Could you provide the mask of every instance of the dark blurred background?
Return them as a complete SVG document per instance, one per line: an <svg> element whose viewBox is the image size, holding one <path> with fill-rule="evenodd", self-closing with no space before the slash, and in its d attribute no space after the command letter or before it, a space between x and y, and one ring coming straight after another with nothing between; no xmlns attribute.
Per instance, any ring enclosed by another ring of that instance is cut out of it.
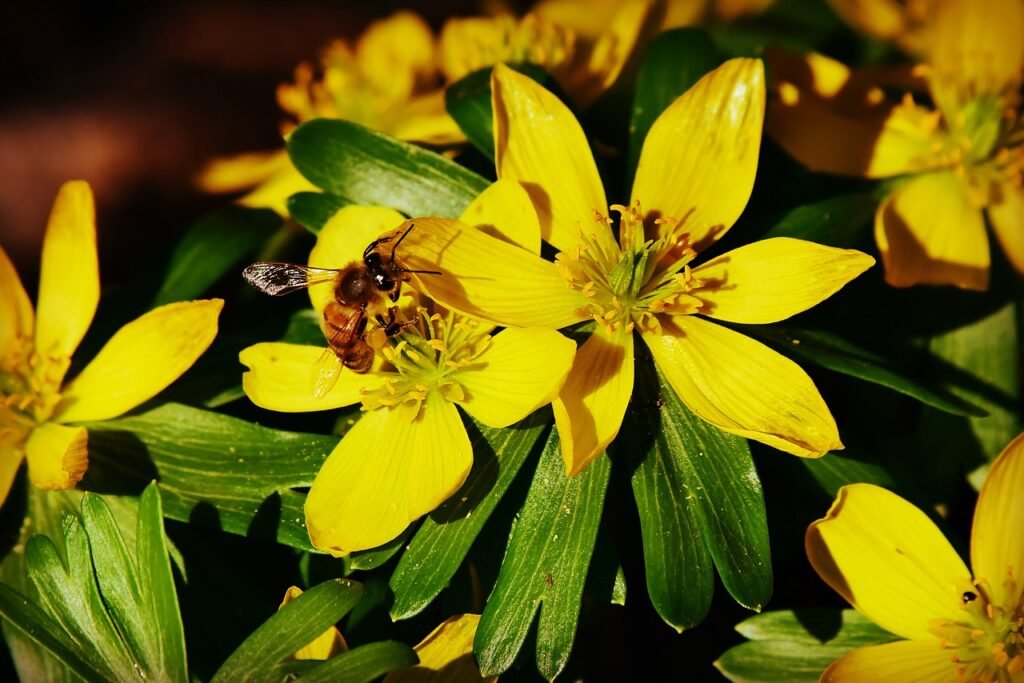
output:
<svg viewBox="0 0 1024 683"><path fill-rule="evenodd" d="M197 171L213 156L278 147L280 114L275 101L276 84L289 79L297 62L314 59L333 37L355 37L368 23L401 7L401 2L230 1L64 2L0 2L0 239L30 292L35 292L41 241L49 209L61 182L78 177L91 182L97 197L102 278L105 286L129 279L138 263L154 263L154 251L163 251L203 212L226 201L222 198L203 196L192 185ZM450 14L471 13L476 3L466 0L445 0L415 7L436 29Z"/></svg>

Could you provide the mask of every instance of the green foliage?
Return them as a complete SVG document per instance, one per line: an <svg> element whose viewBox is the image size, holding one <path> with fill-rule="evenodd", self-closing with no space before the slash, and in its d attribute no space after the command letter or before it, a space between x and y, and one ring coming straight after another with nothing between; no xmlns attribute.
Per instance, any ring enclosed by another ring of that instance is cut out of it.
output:
<svg viewBox="0 0 1024 683"><path fill-rule="evenodd" d="M410 216L435 216L456 218L488 184L487 180L437 153L396 140L351 122L339 120L317 119L302 125L291 134L288 140L289 153L296 168L314 184L327 192L348 198L353 203L391 207Z"/></svg>
<svg viewBox="0 0 1024 683"><path fill-rule="evenodd" d="M750 618L736 626L736 630L749 640L728 650L714 664L726 678L737 683L802 682L815 683L825 669L836 659L858 647L880 644L894 640L895 636L875 625L865 617L852 610L801 610L770 612Z"/></svg>
<svg viewBox="0 0 1024 683"><path fill-rule="evenodd" d="M582 473L571 478L566 476L556 431L552 431L544 448L526 500L512 530L499 576L482 614L474 646L482 676L497 675L509 669L523 645L536 613L540 610L536 639L536 660L539 671L547 680L553 680L563 669L571 652L580 611L580 601L598 529L611 466L606 455L599 456Z"/></svg>

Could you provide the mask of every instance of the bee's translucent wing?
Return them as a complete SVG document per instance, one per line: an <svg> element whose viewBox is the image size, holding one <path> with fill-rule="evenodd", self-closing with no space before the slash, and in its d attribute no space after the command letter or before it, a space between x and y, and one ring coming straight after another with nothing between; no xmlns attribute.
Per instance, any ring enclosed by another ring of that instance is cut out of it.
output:
<svg viewBox="0 0 1024 683"><path fill-rule="evenodd" d="M342 372L344 366L341 360L329 346L321 354L313 366L312 377L312 390L314 398L319 399L327 395L336 384Z"/></svg>
<svg viewBox="0 0 1024 683"><path fill-rule="evenodd" d="M318 268L283 262L257 262L246 267L243 272L243 276L247 282L265 294L276 296L285 295L318 284L332 281L339 271L335 269Z"/></svg>

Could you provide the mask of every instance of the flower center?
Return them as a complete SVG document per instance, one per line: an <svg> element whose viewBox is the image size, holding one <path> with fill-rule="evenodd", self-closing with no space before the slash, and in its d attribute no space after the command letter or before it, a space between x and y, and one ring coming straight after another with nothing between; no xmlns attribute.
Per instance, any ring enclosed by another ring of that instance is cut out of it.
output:
<svg viewBox="0 0 1024 683"><path fill-rule="evenodd" d="M638 327L643 331L660 331L659 315L689 315L699 311L702 301L690 293L704 285L696 278L688 265L696 255L688 234L679 230L679 221L671 218L660 218L653 222L660 236L648 240L639 202L630 207L614 204L609 208L619 214L619 248L609 247L592 233L583 234L579 243L574 248L556 255L556 263L569 287L580 291L589 300L582 314L613 330L623 327L629 332ZM607 216L595 212L594 221L611 226L612 220Z"/></svg>
<svg viewBox="0 0 1024 683"><path fill-rule="evenodd" d="M965 587L961 595L962 619L937 622L930 629L941 639L943 648L954 650L952 661L956 664L960 681L1008 682L1019 680L1018 674L1024 669L1024 587L1009 568L1003 580L1005 604L999 606L993 602L988 581L982 578Z"/></svg>
<svg viewBox="0 0 1024 683"><path fill-rule="evenodd" d="M18 443L37 424L47 420L60 400L59 390L61 381L69 363L68 359L45 358L34 352L31 340L19 339L14 345L13 350L0 360L0 446L9 446Z"/></svg>
<svg viewBox="0 0 1024 683"><path fill-rule="evenodd" d="M384 407L395 407L407 411L410 421L417 416L430 391L437 390L447 400L457 402L465 399L465 392L457 378L458 374L476 364L480 355L490 345L492 326L462 317L450 312L432 314L420 306L417 319L384 346L379 352L395 370L383 373L386 377L382 387L362 390L362 403L364 411Z"/></svg>

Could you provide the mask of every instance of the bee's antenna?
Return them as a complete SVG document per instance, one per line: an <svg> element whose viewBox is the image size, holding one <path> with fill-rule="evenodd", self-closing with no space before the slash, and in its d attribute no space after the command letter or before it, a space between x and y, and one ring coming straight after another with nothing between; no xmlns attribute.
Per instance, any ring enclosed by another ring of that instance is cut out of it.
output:
<svg viewBox="0 0 1024 683"><path fill-rule="evenodd" d="M394 259L397 248L413 228L415 225L415 223L410 223L409 227L402 234L399 238L393 245L390 260L394 263ZM412 271L406 271L409 272L414 272Z"/></svg>
<svg viewBox="0 0 1024 683"><path fill-rule="evenodd" d="M426 270L416 270L402 269L404 273L423 274L443 275L442 271Z"/></svg>

